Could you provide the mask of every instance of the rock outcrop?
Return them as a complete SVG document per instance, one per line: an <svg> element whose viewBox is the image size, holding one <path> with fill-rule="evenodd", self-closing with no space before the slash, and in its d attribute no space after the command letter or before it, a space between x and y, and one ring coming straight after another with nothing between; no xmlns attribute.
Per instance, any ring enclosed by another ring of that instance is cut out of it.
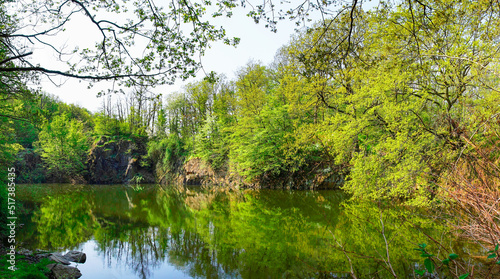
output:
<svg viewBox="0 0 500 279"><path fill-rule="evenodd" d="M49 259L57 263L59 263L65 265L70 265L70 262L60 254L58 253L54 253L49 256Z"/></svg>
<svg viewBox="0 0 500 279"><path fill-rule="evenodd" d="M146 146L146 138L120 139L114 139L103 136L100 140L93 144L89 153L87 164L88 166L88 173L87 181L92 184L117 184L133 182L148 183L154 183L154 176L151 167L146 166L144 157L147 153Z"/></svg>
<svg viewBox="0 0 500 279"><path fill-rule="evenodd" d="M77 263L85 263L86 261L86 254L82 252L76 251L70 251L63 256L66 260Z"/></svg>
<svg viewBox="0 0 500 279"><path fill-rule="evenodd" d="M182 183L186 185L201 185L213 179L215 175L214 171L204 163L198 158L194 158L186 162L183 166L180 176Z"/></svg>
<svg viewBox="0 0 500 279"><path fill-rule="evenodd" d="M54 278L59 279L69 279L78 278L82 276L82 275L79 269L75 267L70 266L56 263L57 264L51 264L47 265L47 268L51 271Z"/></svg>
<svg viewBox="0 0 500 279"><path fill-rule="evenodd" d="M234 172L231 173L226 170L220 170L216 171L205 162L198 158L192 158L184 163L180 169L176 182L180 185L194 185L198 186L205 185L215 185L239 188L254 188L254 184L248 183L244 181L243 177Z"/></svg>
<svg viewBox="0 0 500 279"><path fill-rule="evenodd" d="M69 251L64 255L57 253L52 253L48 254L50 259L56 263L47 265L47 267L51 272L53 278L60 279L72 279L81 277L82 275L79 269L70 265L70 262L80 263L84 263L86 260L86 254L82 252L76 251Z"/></svg>
<svg viewBox="0 0 500 279"><path fill-rule="evenodd" d="M344 183L345 175L341 169L332 169L331 167L322 165L307 166L300 170L288 173L284 172L276 176L265 174L251 181L247 181L235 171L222 170L214 171L209 164L198 158L192 158L183 164L178 173L176 182L181 185L214 185L225 186L231 188L261 188L284 189L338 189Z"/></svg>

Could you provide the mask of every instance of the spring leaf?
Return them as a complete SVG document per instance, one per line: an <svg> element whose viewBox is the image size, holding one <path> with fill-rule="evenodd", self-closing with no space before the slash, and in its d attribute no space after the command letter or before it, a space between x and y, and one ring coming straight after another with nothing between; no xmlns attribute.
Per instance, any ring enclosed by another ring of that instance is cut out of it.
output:
<svg viewBox="0 0 500 279"><path fill-rule="evenodd" d="M430 258L428 258L424 260L424 265L429 273L432 273L434 270L434 264Z"/></svg>

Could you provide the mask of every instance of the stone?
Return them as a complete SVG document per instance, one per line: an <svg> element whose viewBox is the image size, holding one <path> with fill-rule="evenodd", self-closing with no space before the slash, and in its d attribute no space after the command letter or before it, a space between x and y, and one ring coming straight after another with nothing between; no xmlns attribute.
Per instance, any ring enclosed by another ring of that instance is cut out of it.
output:
<svg viewBox="0 0 500 279"><path fill-rule="evenodd" d="M49 257L49 259L55 261L56 263L60 263L64 265L70 265L70 262L63 257L60 253L52 253Z"/></svg>
<svg viewBox="0 0 500 279"><path fill-rule="evenodd" d="M46 266L52 273L53 277L57 279L72 279L81 277L82 275L79 269L75 267L58 264L50 264Z"/></svg>
<svg viewBox="0 0 500 279"><path fill-rule="evenodd" d="M33 256L39 261L42 259L47 258L48 258L52 255L49 253L38 253Z"/></svg>
<svg viewBox="0 0 500 279"><path fill-rule="evenodd" d="M66 260L77 263L85 263L86 261L86 254L82 252L76 251L69 251L63 256Z"/></svg>
<svg viewBox="0 0 500 279"><path fill-rule="evenodd" d="M49 253L49 251L40 249L36 249L35 252L35 253L39 254L40 253Z"/></svg>
<svg viewBox="0 0 500 279"><path fill-rule="evenodd" d="M17 252L17 254L27 256L32 256L33 254L33 252L27 249L23 248L19 249Z"/></svg>

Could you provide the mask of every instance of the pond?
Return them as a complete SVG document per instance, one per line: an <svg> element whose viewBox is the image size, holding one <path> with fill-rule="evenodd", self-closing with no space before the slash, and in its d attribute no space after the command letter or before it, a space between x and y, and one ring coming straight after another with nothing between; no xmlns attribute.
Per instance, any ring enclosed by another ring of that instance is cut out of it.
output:
<svg viewBox="0 0 500 279"><path fill-rule="evenodd" d="M423 269L423 259L415 249L419 243L428 243L428 249L435 254L454 252L460 254L472 248L463 246L450 234L446 224L431 217L434 213L401 207L387 207L381 204L351 201L347 202L347 197L342 191L218 190L182 189L166 189L149 184L135 189L125 185L108 185L104 186L45 184L43 185L18 185L17 196L23 206L21 221L24 225L18 233L18 239L24 248L57 251L78 250L87 254L87 262L78 265L84 278L350 278L351 270L360 278L390 278L393 271L403 278L413 277L415 269ZM443 246L434 243L431 239L438 240Z"/></svg>

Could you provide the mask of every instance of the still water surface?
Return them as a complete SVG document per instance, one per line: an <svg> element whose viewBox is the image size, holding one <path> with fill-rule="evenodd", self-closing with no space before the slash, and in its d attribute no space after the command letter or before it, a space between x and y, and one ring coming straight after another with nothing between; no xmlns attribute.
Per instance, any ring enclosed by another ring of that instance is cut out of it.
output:
<svg viewBox="0 0 500 279"><path fill-rule="evenodd" d="M390 278L386 247L389 247L389 261L396 273L403 277L412 277L414 268L419 267L422 260L414 249L420 243L430 243L429 236L452 243L456 243L447 232L446 226L429 217L433 213L400 207L385 207L379 204L347 201L347 197L342 191L279 191L275 190L213 191L190 189L164 189L150 185L135 190L125 185L81 186L55 184L19 185L17 195L24 208L21 222L25 224L18 237L25 248L63 251L76 250L87 253L87 263L77 265L85 278L350 278L351 265L358 278ZM455 253L464 248L453 247Z"/></svg>

